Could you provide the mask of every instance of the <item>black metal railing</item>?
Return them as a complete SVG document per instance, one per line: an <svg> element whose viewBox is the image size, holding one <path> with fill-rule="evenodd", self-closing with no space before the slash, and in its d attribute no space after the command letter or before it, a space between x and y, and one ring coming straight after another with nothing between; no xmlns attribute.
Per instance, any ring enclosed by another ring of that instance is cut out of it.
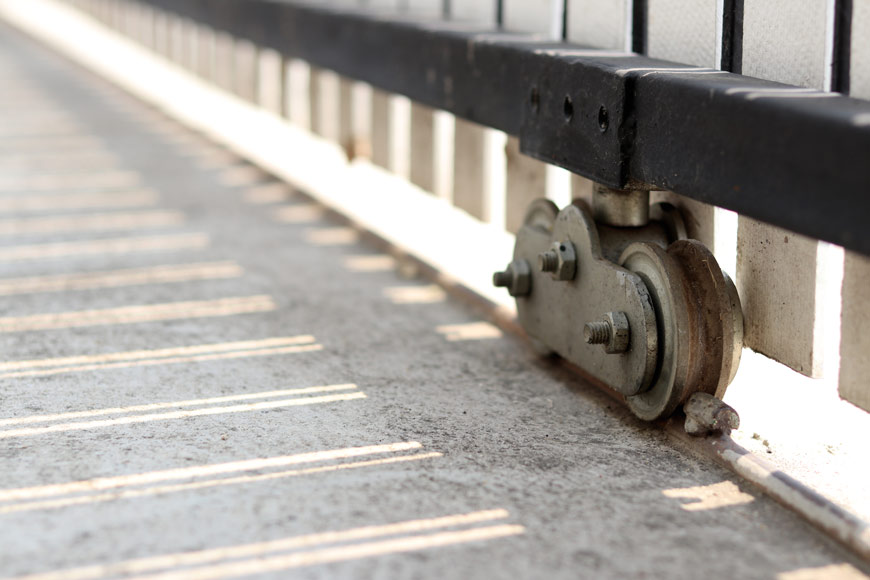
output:
<svg viewBox="0 0 870 580"><path fill-rule="evenodd" d="M870 102L715 70L662 61L630 53L623 55L560 42L543 42L531 35L486 30L448 21L420 21L398 15L273 0L144 0L149 4L340 74L520 137L522 152L613 187L648 187L667 190L870 255Z"/></svg>

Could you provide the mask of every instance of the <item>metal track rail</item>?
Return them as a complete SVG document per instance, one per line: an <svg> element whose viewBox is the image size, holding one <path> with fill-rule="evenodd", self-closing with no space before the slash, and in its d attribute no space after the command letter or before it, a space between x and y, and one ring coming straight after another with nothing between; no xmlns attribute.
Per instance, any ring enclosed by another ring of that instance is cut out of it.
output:
<svg viewBox="0 0 870 580"><path fill-rule="evenodd" d="M457 22L411 20L391 15L272 0L143 0L152 5L352 78L520 137L522 152L613 187L645 186L668 190L866 254L870 254L870 163L870 102L718 71L657 60L633 54L589 49L565 43L544 42L533 36L475 29Z"/></svg>

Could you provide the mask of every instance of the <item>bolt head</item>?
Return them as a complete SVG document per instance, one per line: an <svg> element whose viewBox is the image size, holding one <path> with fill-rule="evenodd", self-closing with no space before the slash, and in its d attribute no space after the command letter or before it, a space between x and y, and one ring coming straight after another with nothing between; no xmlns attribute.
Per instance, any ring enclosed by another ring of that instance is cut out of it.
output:
<svg viewBox="0 0 870 580"><path fill-rule="evenodd" d="M555 270L551 272L552 279L560 281L569 281L574 279L576 275L577 261L574 245L569 240L553 243L550 252L555 254L558 260Z"/></svg>
<svg viewBox="0 0 870 580"><path fill-rule="evenodd" d="M605 345L605 351L609 354L614 354L623 353L627 351L630 345L630 328L628 319L624 312L609 312L604 314L603 320L608 323L611 328L610 339Z"/></svg>

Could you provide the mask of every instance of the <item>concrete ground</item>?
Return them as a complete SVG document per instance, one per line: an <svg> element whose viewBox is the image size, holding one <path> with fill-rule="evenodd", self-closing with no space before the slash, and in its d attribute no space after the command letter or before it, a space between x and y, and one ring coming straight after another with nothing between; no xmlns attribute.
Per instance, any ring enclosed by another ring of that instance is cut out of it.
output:
<svg viewBox="0 0 870 580"><path fill-rule="evenodd" d="M319 578L812 578L863 577L862 564L798 518L720 469L677 452L659 431L635 420L607 398L451 301L436 287L401 274L392 262L279 183L5 27L0 27L0 394L0 576L52 578L231 578L245 576Z"/></svg>

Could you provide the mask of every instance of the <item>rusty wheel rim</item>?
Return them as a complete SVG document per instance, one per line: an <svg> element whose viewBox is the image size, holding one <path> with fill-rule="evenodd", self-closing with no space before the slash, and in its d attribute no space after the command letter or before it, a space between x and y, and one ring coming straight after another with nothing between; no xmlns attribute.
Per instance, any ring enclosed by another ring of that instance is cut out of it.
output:
<svg viewBox="0 0 870 580"><path fill-rule="evenodd" d="M723 271L709 249L696 240L683 240L671 244L666 252L680 264L683 273L687 292L693 311L698 339L693 343L691 357L697 361L696 376L693 380L692 392L701 391L721 399L738 369L743 343L743 318L739 298L733 283Z"/></svg>

